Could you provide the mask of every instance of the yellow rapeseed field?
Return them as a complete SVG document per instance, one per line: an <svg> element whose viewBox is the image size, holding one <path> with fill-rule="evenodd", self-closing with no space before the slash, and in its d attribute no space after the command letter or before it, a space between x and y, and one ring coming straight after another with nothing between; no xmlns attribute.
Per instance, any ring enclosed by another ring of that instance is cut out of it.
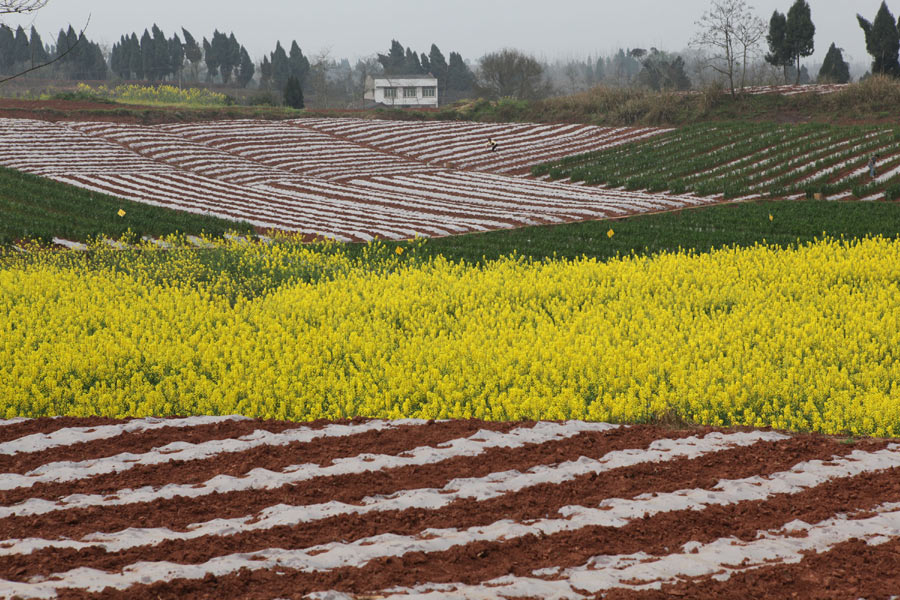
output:
<svg viewBox="0 0 900 600"><path fill-rule="evenodd" d="M176 104L194 106L220 106L226 104L226 95L203 88L182 88L172 85L144 86L132 84L124 84L112 88L102 85L95 88L80 82L76 87L76 92L86 95L106 99L115 100L121 103L132 104L156 104L167 105Z"/></svg>
<svg viewBox="0 0 900 600"><path fill-rule="evenodd" d="M388 418L581 419L635 423L672 418L705 424L761 426L857 435L900 435L900 242L876 238L849 242L828 240L793 248L730 248L697 255L678 253L600 261L586 259L533 262L509 257L480 267L391 253L389 268L294 246L235 245L228 251L254 278L303 261L329 276L307 280L289 276L253 295L226 293L240 284L232 273L198 281L187 253L171 253L170 276L151 275L137 257L129 268L88 266L53 253L3 259L0 277L0 417L59 415L135 416L239 413L256 417L302 420L363 416Z"/></svg>

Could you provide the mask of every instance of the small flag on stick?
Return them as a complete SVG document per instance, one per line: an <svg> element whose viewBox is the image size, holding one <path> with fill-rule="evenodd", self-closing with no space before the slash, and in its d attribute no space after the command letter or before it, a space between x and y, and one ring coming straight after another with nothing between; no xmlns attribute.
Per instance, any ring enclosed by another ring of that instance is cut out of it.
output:
<svg viewBox="0 0 900 600"><path fill-rule="evenodd" d="M126 213L123 209L119 209L117 213L119 215L117 216L123 217L127 214Z"/></svg>

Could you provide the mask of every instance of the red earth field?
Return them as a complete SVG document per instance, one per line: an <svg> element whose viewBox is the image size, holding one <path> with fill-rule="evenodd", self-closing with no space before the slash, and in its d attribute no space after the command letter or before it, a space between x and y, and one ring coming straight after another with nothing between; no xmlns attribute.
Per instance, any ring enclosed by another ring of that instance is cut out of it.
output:
<svg viewBox="0 0 900 600"><path fill-rule="evenodd" d="M583 598L887 598L900 590L900 445L887 440L848 440L764 431L615 426L595 423L390 422L363 420L302 424L221 417L114 421L68 418L3 421L0 432L0 597L121 598Z"/></svg>

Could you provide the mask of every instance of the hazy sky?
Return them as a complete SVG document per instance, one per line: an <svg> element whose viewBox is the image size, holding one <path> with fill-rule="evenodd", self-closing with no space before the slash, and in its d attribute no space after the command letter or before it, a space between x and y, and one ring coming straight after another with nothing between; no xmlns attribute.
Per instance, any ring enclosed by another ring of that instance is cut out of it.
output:
<svg viewBox="0 0 900 600"><path fill-rule="evenodd" d="M295 38L307 57L329 49L331 57L355 59L387 50L392 38L423 53L435 42L446 56L454 50L473 62L485 53L504 47L519 48L547 60L608 54L620 47L652 47L673 51L684 49L696 30L695 23L709 6L709 0L455 0L451 2L432 0L241 0L51 0L47 7L25 18L5 18L10 26L34 24L46 42L54 39L58 29L71 23L78 30L91 14L88 37L110 47L124 33L141 32L156 22L168 37L184 25L197 39L210 38L214 29L233 33L256 60L272 50L277 39L287 46ZM872 21L882 0L809 0L816 29L815 54L808 62L820 62L832 41L845 50L845 58L852 63L868 62L863 34L854 17L858 11ZM766 23L774 10L786 12L794 0L749 0L755 11ZM900 12L900 0L888 0L893 9Z"/></svg>

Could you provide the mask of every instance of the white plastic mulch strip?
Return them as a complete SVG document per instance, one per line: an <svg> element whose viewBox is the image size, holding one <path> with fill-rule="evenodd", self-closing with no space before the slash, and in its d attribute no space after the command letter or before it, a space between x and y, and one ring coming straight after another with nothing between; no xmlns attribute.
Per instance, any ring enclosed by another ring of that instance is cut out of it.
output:
<svg viewBox="0 0 900 600"><path fill-rule="evenodd" d="M261 430L236 438L213 440L198 443L174 442L141 454L125 452L113 456L76 461L62 461L45 464L24 474L0 473L0 491L33 486L39 483L75 481L101 475L121 472L140 466L157 465L177 461L194 461L208 459L217 455L244 452L260 446L283 446L295 443L307 443L317 439L350 436L373 431L381 431L408 425L418 425L423 421L371 421L361 424L340 425L336 424L317 429L302 427L287 430L277 433Z"/></svg>
<svg viewBox="0 0 900 600"><path fill-rule="evenodd" d="M583 566L566 569L544 569L534 572L532 577L503 576L477 585L453 584L426 584L410 588L389 590L377 597L398 600L435 600L448 597L499 599L522 597L540 597L574 600L592 597L603 591L618 588L638 590L659 590L664 585L696 578L710 577L715 580L726 582L733 574L779 564L800 562L809 553L822 553L854 538L875 546L900 536L900 503L887 503L865 513L876 516L854 519L843 514L812 525L796 520L777 530L760 531L757 535L758 539L748 542L732 538L721 538L709 543L690 542L684 545L683 552L657 556L642 553L596 556ZM324 597L318 593L309 597Z"/></svg>
<svg viewBox="0 0 900 600"><path fill-rule="evenodd" d="M595 474L649 462L660 463L683 458L694 459L707 454L766 441L773 442L788 436L740 433L730 434L712 433L702 438L662 439L652 442L647 449L631 449L612 451L597 459L584 457L554 465L537 466L525 472L514 471L494 472L482 477L454 479L441 488L427 488L402 490L383 496L367 497L351 505L336 501L302 506L276 505L249 516L191 524L182 531L175 531L165 528L135 528L113 533L95 533L85 537L83 541L34 539L0 541L0 555L23 554L46 548L63 548L82 549L96 545L110 552L117 552L137 546L158 544L166 540L189 540L207 536L225 536L243 532L269 529L280 526L292 526L341 515L412 509L439 510L459 500L468 499L483 501L543 484L558 485L584 475Z"/></svg>
<svg viewBox="0 0 900 600"><path fill-rule="evenodd" d="M200 416L170 419L154 418L134 419L121 424L90 427L68 427L59 429L50 433L35 433L0 444L0 454L35 453L57 447L111 438L127 433L132 433L170 427L192 427L236 420L245 420L246 417L234 415L232 416ZM28 419L13 419L12 422L21 422ZM12 424L7 421L2 424Z"/></svg>
<svg viewBox="0 0 900 600"><path fill-rule="evenodd" d="M99 506L105 507L146 502L177 497L196 498L216 493L226 493L264 489L273 489L313 478L363 473L388 469L438 463L458 456L476 456L491 448L504 447L512 448L570 438L583 432L609 430L617 426L601 423L567 422L562 424L542 422L530 427L523 427L504 433L482 430L466 438L459 438L434 446L420 446L398 455L366 454L333 460L331 465L302 464L287 467L277 472L261 468L254 469L239 477L220 475L200 484L170 484L160 487L149 486L136 489L124 489L108 495L90 494L76 494L56 500L33 498L12 506L0 507L0 518L44 514L49 512ZM397 424L416 423L420 421L405 420L390 422Z"/></svg>
<svg viewBox="0 0 900 600"><path fill-rule="evenodd" d="M52 597L58 590L75 588L96 592L106 587L125 589L136 584L148 584L175 579L201 579L209 575L219 577L245 569L253 570L282 568L306 571L325 571L343 567L361 567L373 559L398 556L413 552L434 553L477 542L495 542L531 535L543 536L595 526L622 527L631 521L655 514L680 510L701 511L711 506L766 499L773 495L797 493L833 479L900 466L900 445L894 444L889 449L871 453L856 451L841 459L805 461L784 472L735 480L722 480L712 489L693 489L661 494L646 494L631 500L613 499L602 502L598 508L574 506L561 509L562 518L537 520L522 524L505 520L486 526L466 529L427 529L415 536L382 534L347 543L335 542L298 550L276 548L216 557L202 564L179 564L166 561L133 563L116 574L89 568L80 568L52 575L47 580L24 584L2 582L16 587L14 593L26 597ZM900 504L882 505L880 515L853 521L840 515L812 526L793 521L784 526L791 531L805 531L807 541L787 551L783 544L792 536L770 533L770 538L742 544L746 551L717 555L729 564L739 564L744 557L764 561L769 556L796 556L803 551L823 551L852 538L868 539L876 543L900 536ZM719 563L705 567L693 567L694 574L712 574L722 569ZM657 587L663 574L649 575L649 587ZM615 561L621 557L599 557L590 563L606 566L605 560ZM705 555L715 556L720 547L709 545ZM687 548L692 557L702 547L695 544ZM617 579L609 579L625 586L632 577ZM642 569L632 561L628 566ZM675 559L676 565L685 563ZM597 580L602 581L602 570Z"/></svg>
<svg viewBox="0 0 900 600"><path fill-rule="evenodd" d="M61 238L57 237L53 237L52 240L53 243L67 248L73 250L84 251L88 250L88 246L85 244L80 242L68 240Z"/></svg>

